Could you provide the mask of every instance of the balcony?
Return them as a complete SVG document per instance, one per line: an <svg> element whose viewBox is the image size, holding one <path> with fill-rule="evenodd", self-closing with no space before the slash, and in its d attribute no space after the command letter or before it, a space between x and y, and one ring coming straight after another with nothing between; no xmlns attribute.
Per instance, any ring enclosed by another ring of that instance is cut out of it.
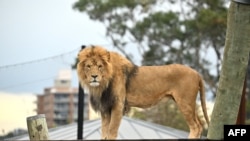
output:
<svg viewBox="0 0 250 141"><path fill-rule="evenodd" d="M69 103L70 102L69 98L55 98L54 101L54 103Z"/></svg>
<svg viewBox="0 0 250 141"><path fill-rule="evenodd" d="M60 112L64 112L69 110L69 107L67 106L62 107L56 106L54 107L54 111Z"/></svg>

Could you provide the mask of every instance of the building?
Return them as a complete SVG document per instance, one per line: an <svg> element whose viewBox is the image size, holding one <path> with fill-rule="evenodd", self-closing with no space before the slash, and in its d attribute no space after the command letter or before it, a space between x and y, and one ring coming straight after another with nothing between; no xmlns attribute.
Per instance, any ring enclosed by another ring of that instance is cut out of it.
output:
<svg viewBox="0 0 250 141"><path fill-rule="evenodd" d="M77 121L78 113L78 88L75 88L71 87L71 70L61 70L58 75L54 82L54 86L53 87L45 88L44 90L44 94L40 95L37 96L37 114L45 114L46 119L48 127L49 128L61 125L63 125ZM89 118L89 105L88 94L85 94L84 101L84 120L88 120Z"/></svg>

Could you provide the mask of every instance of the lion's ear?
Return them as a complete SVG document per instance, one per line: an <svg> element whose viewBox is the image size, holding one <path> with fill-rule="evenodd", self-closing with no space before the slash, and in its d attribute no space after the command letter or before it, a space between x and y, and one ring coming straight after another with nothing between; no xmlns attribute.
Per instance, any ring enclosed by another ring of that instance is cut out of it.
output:
<svg viewBox="0 0 250 141"><path fill-rule="evenodd" d="M107 51L107 60L110 61L110 53L111 52Z"/></svg>

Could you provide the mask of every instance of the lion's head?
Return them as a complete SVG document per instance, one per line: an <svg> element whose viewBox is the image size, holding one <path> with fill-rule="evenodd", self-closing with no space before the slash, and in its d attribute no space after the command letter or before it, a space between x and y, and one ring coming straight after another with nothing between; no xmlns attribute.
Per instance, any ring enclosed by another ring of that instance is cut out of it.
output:
<svg viewBox="0 0 250 141"><path fill-rule="evenodd" d="M109 62L110 60L110 53L105 49L101 47L95 46L91 46L93 47L88 47L80 51L78 55L78 59L77 70L79 78L83 86L89 90L94 89L98 89L101 91L107 88L108 84L112 77L113 72L111 63Z"/></svg>

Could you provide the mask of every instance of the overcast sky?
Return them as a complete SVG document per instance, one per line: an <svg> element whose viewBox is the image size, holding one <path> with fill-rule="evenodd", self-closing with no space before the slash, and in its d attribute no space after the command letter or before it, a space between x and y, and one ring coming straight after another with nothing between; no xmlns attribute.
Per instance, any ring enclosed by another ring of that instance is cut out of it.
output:
<svg viewBox="0 0 250 141"><path fill-rule="evenodd" d="M70 69L71 66L82 44L88 45L93 44L103 45L109 49L114 49L105 37L105 30L104 25L98 22L94 22L89 19L87 15L78 11L73 9L72 6L77 0L1 0L0 3L0 78L0 92L6 92L21 93L26 92L39 93L43 92L44 87L48 87L53 86L54 80L57 74L60 69ZM73 73L73 86L78 86L78 81L75 71ZM44 61L43 58L47 58Z"/></svg>
<svg viewBox="0 0 250 141"><path fill-rule="evenodd" d="M42 94L45 87L53 87L54 81L61 69L71 69L71 66L74 62L81 45L101 45L111 50L115 50L109 41L105 36L105 28L103 24L98 22L94 22L89 19L87 15L78 11L73 9L72 6L77 0L0 0L0 101L0 116L0 135L8 132L18 127L25 128L26 124L25 117L35 114L34 112L35 106L34 99L34 94ZM75 69L72 73L73 77L72 84L73 87L78 87L78 81ZM33 113L28 112L30 108L32 112Z"/></svg>

